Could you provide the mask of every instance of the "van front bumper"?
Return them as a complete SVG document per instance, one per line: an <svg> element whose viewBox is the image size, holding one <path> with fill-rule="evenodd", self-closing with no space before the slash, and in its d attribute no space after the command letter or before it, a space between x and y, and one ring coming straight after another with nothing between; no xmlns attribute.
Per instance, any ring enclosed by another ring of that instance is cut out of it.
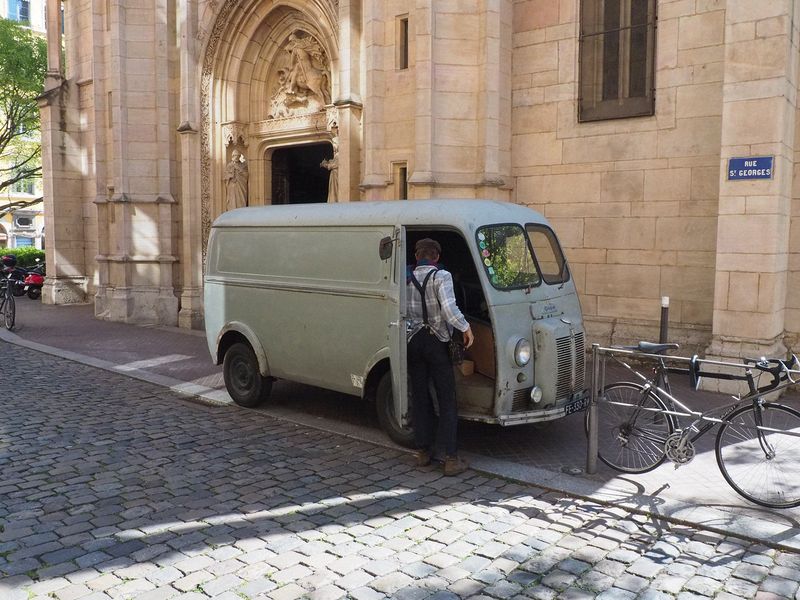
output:
<svg viewBox="0 0 800 600"><path fill-rule="evenodd" d="M543 422L559 419L576 412L581 412L587 408L590 400L590 396L587 390L583 390L574 394L566 401L558 405L552 407L535 410L516 412L497 416L496 422L503 426L507 426L532 423Z"/></svg>

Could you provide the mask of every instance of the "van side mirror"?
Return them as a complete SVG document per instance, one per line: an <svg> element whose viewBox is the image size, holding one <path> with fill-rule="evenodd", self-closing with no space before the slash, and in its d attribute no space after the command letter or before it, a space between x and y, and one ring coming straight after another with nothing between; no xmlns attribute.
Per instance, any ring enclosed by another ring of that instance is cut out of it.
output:
<svg viewBox="0 0 800 600"><path fill-rule="evenodd" d="M389 259L392 255L393 247L393 238L387 236L381 239L379 243L379 255L381 260L385 260Z"/></svg>

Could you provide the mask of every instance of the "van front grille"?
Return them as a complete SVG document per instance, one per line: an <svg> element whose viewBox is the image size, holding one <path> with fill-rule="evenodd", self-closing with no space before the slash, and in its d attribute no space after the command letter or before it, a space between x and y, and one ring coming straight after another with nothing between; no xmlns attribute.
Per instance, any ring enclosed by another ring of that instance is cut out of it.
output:
<svg viewBox="0 0 800 600"><path fill-rule="evenodd" d="M530 396L532 388L525 388L527 389L516 390L514 391L512 401L512 412L523 412L529 410Z"/></svg>
<svg viewBox="0 0 800 600"><path fill-rule="evenodd" d="M574 392L583 390L585 373L584 338L584 333L580 332L572 336L568 336L557 339L557 374L556 397L557 401L563 400L571 396Z"/></svg>

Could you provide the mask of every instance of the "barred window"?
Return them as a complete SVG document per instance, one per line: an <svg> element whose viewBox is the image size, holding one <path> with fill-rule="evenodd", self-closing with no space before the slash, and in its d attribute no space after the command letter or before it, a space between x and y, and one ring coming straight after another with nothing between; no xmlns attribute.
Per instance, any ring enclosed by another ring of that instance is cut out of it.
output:
<svg viewBox="0 0 800 600"><path fill-rule="evenodd" d="M590 121L649 115L655 112L654 71L656 8L656 0L582 0L581 9L579 121Z"/></svg>

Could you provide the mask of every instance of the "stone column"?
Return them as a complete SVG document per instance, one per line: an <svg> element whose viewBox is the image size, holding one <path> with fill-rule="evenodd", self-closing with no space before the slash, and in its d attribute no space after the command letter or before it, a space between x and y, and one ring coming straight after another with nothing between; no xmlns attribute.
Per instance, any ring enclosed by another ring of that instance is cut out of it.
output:
<svg viewBox="0 0 800 600"><path fill-rule="evenodd" d="M77 86L66 79L62 66L61 0L47 0L47 28L48 64L44 92L39 98L42 157L44 208L48 217L45 222L47 276L43 290L42 301L48 304L65 304L85 301L87 283L84 250L85 244L82 205L82 177L77 159L80 155L79 140L79 125L75 120L78 110Z"/></svg>
<svg viewBox="0 0 800 600"><path fill-rule="evenodd" d="M182 229L182 239L180 249L182 283L178 321L180 327L198 329L203 328L203 280L201 188L200 179L197 175L201 170L199 123L200 123L199 88L200 69L197 53L197 26L198 12L196 0L178 0L178 32L180 39L180 124L178 128L181 165L181 183L180 210Z"/></svg>
<svg viewBox="0 0 800 600"><path fill-rule="evenodd" d="M171 107L171 85L169 64L175 40L168 21L170 10L176 10L165 0L150 0L149 4L134 7L112 0L113 19L110 34L111 76L108 83L112 99L110 132L113 149L113 162L109 172L113 179L114 194L109 200L107 229L109 233L109 255L99 257L108 263L108 282L104 289L98 289L94 311L98 317L118 321L175 325L178 320L178 299L175 295L173 277L176 260L176 236L173 230L175 200L173 194L174 179L175 129L178 125Z"/></svg>
<svg viewBox="0 0 800 600"><path fill-rule="evenodd" d="M716 273L712 341L707 351L708 357L738 361L741 357L782 356L785 352L784 339L787 280L796 112L798 50L792 16L799 13L796 0L776 0L766 3L755 3L749 0L727 0L726 13L725 56L722 127L720 192L717 236ZM773 179L752 181L728 180L728 158L774 155Z"/></svg>
<svg viewBox="0 0 800 600"><path fill-rule="evenodd" d="M414 170L409 179L411 197L424 198L432 196L510 198L511 96L511 71L512 3L508 0L496 0L480 3L478 11L460 4L417 0L415 17L416 95Z"/></svg>
<svg viewBox="0 0 800 600"><path fill-rule="evenodd" d="M182 219L182 242L181 249L182 289L180 301L179 326L184 328L199 329L203 327L203 291L202 222L200 206L201 191L200 180L197 174L200 170L200 137L198 132L192 129L182 129L180 133L181 163L181 189L180 212Z"/></svg>
<svg viewBox="0 0 800 600"><path fill-rule="evenodd" d="M361 64L361 46L362 0L341 0L339 4L339 82L338 97L333 100L337 110L337 118L339 142L338 157L338 179L339 201L351 201L360 199L359 185L361 181L361 138L362 96L360 88Z"/></svg>
<svg viewBox="0 0 800 600"><path fill-rule="evenodd" d="M384 18L385 2L366 1L363 6L364 35L365 39L366 93L370 100L369 110L365 112L363 126L365 151L362 186L367 200L383 199L383 191L388 180L384 158L385 139L384 110L385 80Z"/></svg>
<svg viewBox="0 0 800 600"><path fill-rule="evenodd" d="M45 84L45 90L52 89L63 78L62 61L62 46L61 42L62 38L61 13L61 0L47 0L46 5L47 67L47 80Z"/></svg>
<svg viewBox="0 0 800 600"><path fill-rule="evenodd" d="M482 175L482 181L478 182L476 196L510 201L511 169L511 74L512 54L511 49L513 8L509 0L499 0L486 3L483 32L485 36L480 68L480 99L477 116L479 123L478 141L479 165Z"/></svg>
<svg viewBox="0 0 800 600"><path fill-rule="evenodd" d="M410 198L426 198L432 196L432 188L435 183L436 161L434 150L436 139L435 107L436 83L435 63L436 31L436 2L429 0L417 0L414 16L414 31L409 33L409 39L413 41L416 61L415 66L416 79L414 168L408 179Z"/></svg>

